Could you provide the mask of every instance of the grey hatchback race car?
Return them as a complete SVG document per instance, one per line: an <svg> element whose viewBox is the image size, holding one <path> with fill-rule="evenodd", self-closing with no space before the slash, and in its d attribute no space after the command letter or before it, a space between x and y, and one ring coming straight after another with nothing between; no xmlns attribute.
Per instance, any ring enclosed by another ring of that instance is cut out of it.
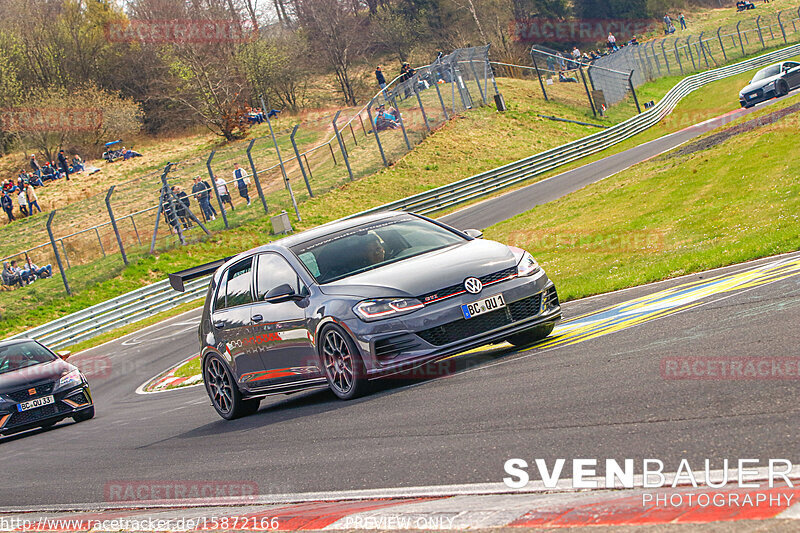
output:
<svg viewBox="0 0 800 533"><path fill-rule="evenodd" d="M364 393L369 380L395 374L482 345L507 341L519 346L532 344L548 335L562 314L555 286L529 252L482 238L478 230L463 232L421 216L405 213L388 213L335 222L245 252L233 257L170 275L172 287L183 291L183 282L214 272L205 302L199 333L204 384L218 414L229 420L255 412L262 397L328 385L337 397L348 400Z"/></svg>
<svg viewBox="0 0 800 533"><path fill-rule="evenodd" d="M758 71L749 84L740 91L739 98L741 107L750 108L758 103L788 94L792 90L800 86L800 63L793 61L785 61L764 68Z"/></svg>

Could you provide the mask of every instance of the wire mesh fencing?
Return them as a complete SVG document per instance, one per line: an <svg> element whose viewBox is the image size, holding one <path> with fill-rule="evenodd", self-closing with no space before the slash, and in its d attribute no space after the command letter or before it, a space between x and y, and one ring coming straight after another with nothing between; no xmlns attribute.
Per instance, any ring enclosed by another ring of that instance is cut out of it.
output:
<svg viewBox="0 0 800 533"><path fill-rule="evenodd" d="M114 260L117 267L130 256L150 253L198 239L207 231L222 230L286 210L300 220L304 201L393 164L438 127L468 109L489 104L497 92L487 46L461 49L440 57L431 64L403 73L352 114L335 113L326 123L310 125L298 124L289 130L275 131L269 114L258 116L268 127L267 134L189 159L164 163L164 167L114 185L108 191L73 202L57 210L50 222L51 240L46 217L32 217L0 227L0 255L3 261L15 259L55 265L60 261L66 273L79 266L83 275L100 259L121 254L124 261ZM19 235L32 245L23 250L18 249Z"/></svg>

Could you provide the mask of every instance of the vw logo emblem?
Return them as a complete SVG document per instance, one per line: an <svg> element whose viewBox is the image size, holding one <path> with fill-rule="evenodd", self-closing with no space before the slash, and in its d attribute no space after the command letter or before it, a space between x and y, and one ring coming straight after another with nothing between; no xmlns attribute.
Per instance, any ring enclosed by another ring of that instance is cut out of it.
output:
<svg viewBox="0 0 800 533"><path fill-rule="evenodd" d="M468 277L464 282L464 287L466 291L472 294L477 294L481 292L482 288L482 282L478 278L472 277Z"/></svg>

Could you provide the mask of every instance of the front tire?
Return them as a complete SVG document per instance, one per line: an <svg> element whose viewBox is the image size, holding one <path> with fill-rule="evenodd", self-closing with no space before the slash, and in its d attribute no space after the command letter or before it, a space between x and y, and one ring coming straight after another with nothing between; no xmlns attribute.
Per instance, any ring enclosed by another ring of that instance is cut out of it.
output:
<svg viewBox="0 0 800 533"><path fill-rule="evenodd" d="M552 331L554 327L555 323L546 323L534 327L517 334L510 336L507 340L509 343L517 347L529 346L542 340L548 336Z"/></svg>
<svg viewBox="0 0 800 533"><path fill-rule="evenodd" d="M337 397L343 400L349 400L357 397L365 393L368 387L368 381L365 376L364 365L355 345L351 338L340 327L330 325L321 332L320 338L322 339L320 353L327 381L330 388Z"/></svg>
<svg viewBox="0 0 800 533"><path fill-rule="evenodd" d="M81 411L72 416L73 420L77 423L85 421L93 418L95 414L95 409L93 405L87 409Z"/></svg>
<svg viewBox="0 0 800 533"><path fill-rule="evenodd" d="M219 356L211 355L206 360L203 367L203 376L205 387L215 409L221 417L227 420L232 420L253 414L259 409L260 399L246 400L239 390L232 375L224 361Z"/></svg>

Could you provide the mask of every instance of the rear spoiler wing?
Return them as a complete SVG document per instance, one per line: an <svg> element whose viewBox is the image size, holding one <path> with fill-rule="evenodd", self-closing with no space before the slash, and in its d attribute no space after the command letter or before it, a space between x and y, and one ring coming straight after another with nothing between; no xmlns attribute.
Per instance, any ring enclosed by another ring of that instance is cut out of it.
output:
<svg viewBox="0 0 800 533"><path fill-rule="evenodd" d="M173 289L179 292L184 292L186 282L208 275L212 274L221 266L233 257L233 256L193 267L174 273L168 275L170 284Z"/></svg>

